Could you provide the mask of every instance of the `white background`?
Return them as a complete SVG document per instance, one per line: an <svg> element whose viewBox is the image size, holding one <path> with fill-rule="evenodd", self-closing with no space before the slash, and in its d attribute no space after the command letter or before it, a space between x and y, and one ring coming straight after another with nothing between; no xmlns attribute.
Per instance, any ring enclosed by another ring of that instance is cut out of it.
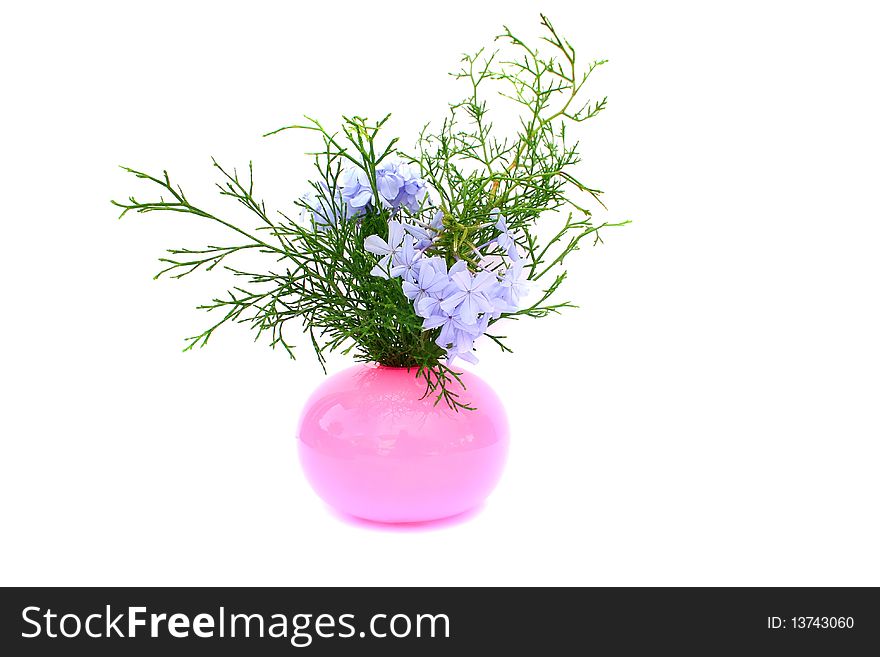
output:
<svg viewBox="0 0 880 657"><path fill-rule="evenodd" d="M477 2L16 3L5 9L0 34L2 65L2 272L2 455L0 459L0 584L126 585L567 585L880 585L878 502L880 363L877 70L880 52L868 3L737 3L726 10L703 3ZM108 200L148 192L115 165L171 170L193 197L218 210L209 157L240 167L254 159L259 190L273 207L289 209L310 176L307 135L290 133L264 140L259 135L310 113L331 125L341 113L394 114L389 128L411 146L418 128L461 94L445 73L506 25L535 38L541 8L584 56L610 59L594 78L593 94L610 96L608 110L583 128L583 177L606 192L607 220L634 219L573 259L568 295L582 307L565 316L512 326L513 357L485 349L477 370L505 399L513 428L511 457L503 481L484 508L461 522L419 531L385 531L342 521L313 496L296 463L294 431L300 405L323 376L303 341L296 363L252 340L244 326L220 332L206 349L182 355L182 338L201 330L209 318L193 308L226 288L222 276L152 281L163 248L202 245L214 234L192 217L136 215L119 222Z"/></svg>

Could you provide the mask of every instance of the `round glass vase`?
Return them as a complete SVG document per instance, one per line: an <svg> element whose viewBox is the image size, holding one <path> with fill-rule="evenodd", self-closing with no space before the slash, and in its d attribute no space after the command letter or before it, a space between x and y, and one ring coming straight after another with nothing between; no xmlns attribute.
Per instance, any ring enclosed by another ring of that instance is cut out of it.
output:
<svg viewBox="0 0 880 657"><path fill-rule="evenodd" d="M385 523L425 522L457 515L480 505L496 486L506 461L509 439L508 423L501 401L487 383L469 371L460 375L464 388L457 383L449 388L476 410L454 410L432 393L426 394L426 379L416 376L417 370L361 363L327 378L310 396L301 414L297 437L299 457L307 479L319 496L334 509L355 517Z"/></svg>

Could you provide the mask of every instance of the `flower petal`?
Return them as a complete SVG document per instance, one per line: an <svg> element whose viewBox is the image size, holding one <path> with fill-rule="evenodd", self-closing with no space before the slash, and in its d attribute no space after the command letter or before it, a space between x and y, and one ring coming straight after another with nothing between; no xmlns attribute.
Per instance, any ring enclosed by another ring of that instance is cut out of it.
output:
<svg viewBox="0 0 880 657"><path fill-rule="evenodd" d="M388 221L388 233L389 237L387 242L391 249L395 249L400 246L400 245L403 240L405 232L401 223L397 221Z"/></svg>
<svg viewBox="0 0 880 657"><path fill-rule="evenodd" d="M364 242L364 249L369 252L378 255L386 255L390 254L392 250L387 242L376 235L369 235Z"/></svg>
<svg viewBox="0 0 880 657"><path fill-rule="evenodd" d="M404 280L402 284L403 293L408 299L413 300L421 293L421 289L418 285L414 284L407 280Z"/></svg>
<svg viewBox="0 0 880 657"><path fill-rule="evenodd" d="M490 289L498 280L496 275L490 271L482 271L475 276L470 288L472 292L477 292L484 293Z"/></svg>
<svg viewBox="0 0 880 657"><path fill-rule="evenodd" d="M450 278L461 290L466 291L470 290L473 283L472 276L469 271L466 270L460 271L450 274Z"/></svg>
<svg viewBox="0 0 880 657"><path fill-rule="evenodd" d="M417 314L424 318L428 318L438 313L440 302L438 299L432 297L426 296L417 303L415 305Z"/></svg>
<svg viewBox="0 0 880 657"><path fill-rule="evenodd" d="M446 312L452 313L468 296L466 292L458 290L441 302L440 307Z"/></svg>
<svg viewBox="0 0 880 657"><path fill-rule="evenodd" d="M467 294L459 307L459 315L462 322L466 324L475 324L478 310L478 307L472 294Z"/></svg>
<svg viewBox="0 0 880 657"><path fill-rule="evenodd" d="M449 268L448 273L450 277L455 273L463 271L467 271L467 262L463 260L458 260Z"/></svg>
<svg viewBox="0 0 880 657"><path fill-rule="evenodd" d="M450 322L448 316L438 315L432 315L424 319L423 328L428 329L433 329L444 325Z"/></svg>
<svg viewBox="0 0 880 657"><path fill-rule="evenodd" d="M371 275L374 276L385 279L388 279L389 277L387 270L383 268L379 265L375 265L371 270Z"/></svg>
<svg viewBox="0 0 880 657"><path fill-rule="evenodd" d="M373 195L371 190L368 188L361 188L349 201L350 205L355 208L362 208L368 204L372 199Z"/></svg>
<svg viewBox="0 0 880 657"><path fill-rule="evenodd" d="M438 274L434 274L433 279L428 283L422 285L423 289L429 294L434 295L440 294L445 290L449 283L449 279L444 275Z"/></svg>
<svg viewBox="0 0 880 657"><path fill-rule="evenodd" d="M440 333L435 342L439 345L443 347L449 344L453 344L455 340L455 331L451 321L446 321L443 325Z"/></svg>

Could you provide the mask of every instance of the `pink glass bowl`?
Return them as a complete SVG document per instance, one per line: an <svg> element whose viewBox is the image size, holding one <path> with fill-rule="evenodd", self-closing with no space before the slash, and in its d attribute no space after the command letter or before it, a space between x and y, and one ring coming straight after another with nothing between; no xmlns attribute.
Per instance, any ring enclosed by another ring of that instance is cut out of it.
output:
<svg viewBox="0 0 880 657"><path fill-rule="evenodd" d="M429 521L459 514L480 505L498 483L505 462L509 439L507 418L500 400L487 383L468 371L461 374L466 390L457 385L454 390L476 410L453 411L442 401L435 405L435 395L425 396L425 380L416 376L416 370L360 364L328 377L309 398L301 414L298 431L299 457L309 483L323 500L341 512L368 520L390 523Z"/></svg>

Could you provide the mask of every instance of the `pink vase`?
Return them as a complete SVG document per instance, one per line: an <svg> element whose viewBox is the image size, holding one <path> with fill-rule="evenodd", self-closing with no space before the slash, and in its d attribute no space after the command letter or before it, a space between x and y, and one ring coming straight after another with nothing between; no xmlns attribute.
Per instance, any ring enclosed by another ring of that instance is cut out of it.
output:
<svg viewBox="0 0 880 657"><path fill-rule="evenodd" d="M489 385L469 371L461 374L465 389L457 386L453 389L476 410L451 410L444 401L435 404L435 395L425 396L425 379L415 376L417 370L358 364L326 379L309 398L301 414L298 432L299 455L306 477L320 497L337 510L363 519L389 523L417 522L439 519L462 513L481 504L498 482L505 462L509 441L507 419L500 401Z"/></svg>

